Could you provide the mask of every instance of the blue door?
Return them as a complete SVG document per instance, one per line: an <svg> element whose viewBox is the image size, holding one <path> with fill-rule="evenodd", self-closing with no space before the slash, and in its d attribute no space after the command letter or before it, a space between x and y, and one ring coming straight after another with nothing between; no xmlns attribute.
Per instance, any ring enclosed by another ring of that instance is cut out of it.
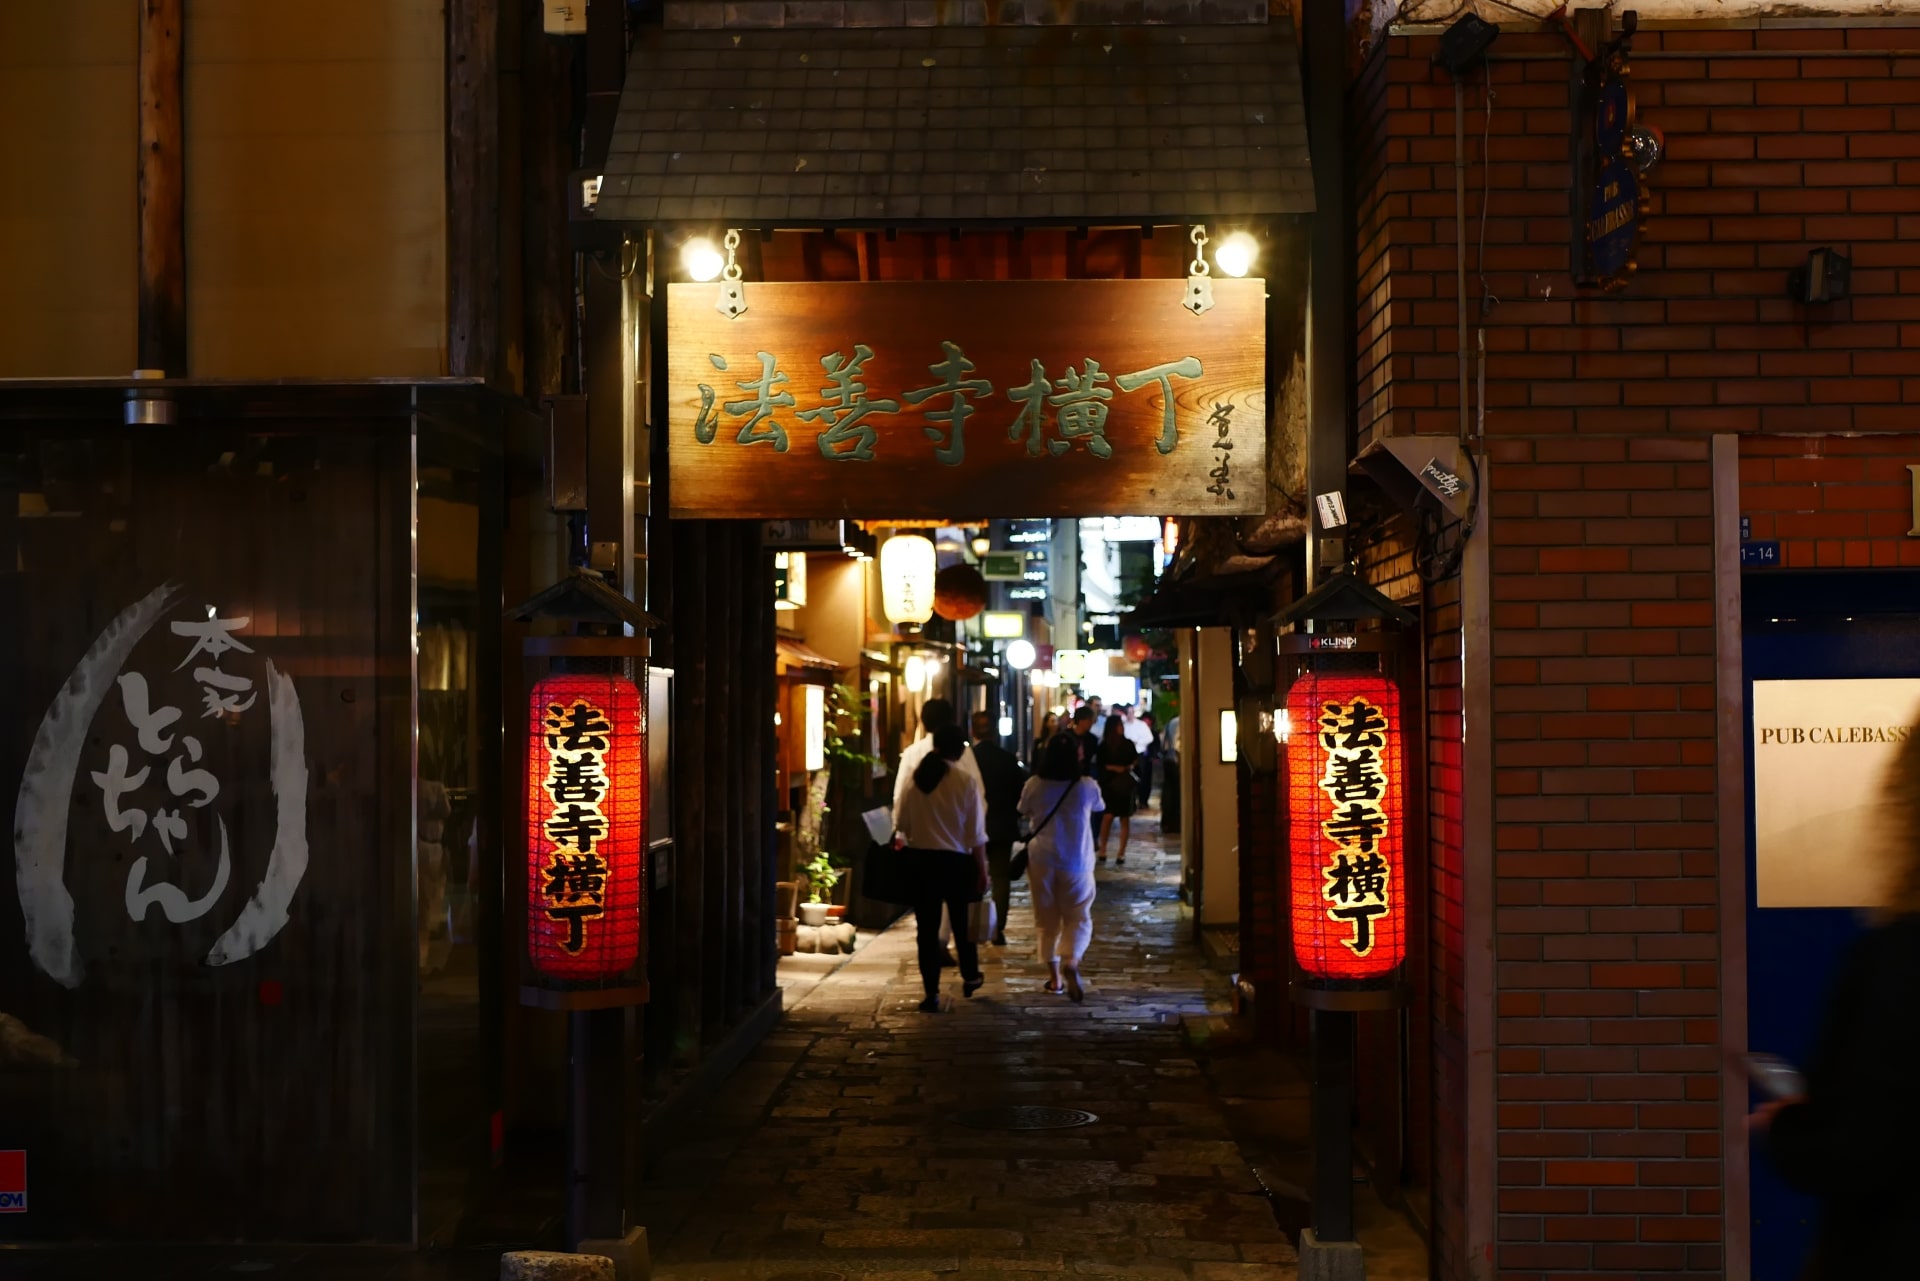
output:
<svg viewBox="0 0 1920 1281"><path fill-rule="evenodd" d="M1756 901L1755 852L1753 682L1759 680L1851 679L1920 676L1920 574L1905 571L1805 574L1756 571L1743 576L1743 639L1748 773L1747 832L1749 1047L1805 1064L1818 1033L1824 995L1842 953L1863 927L1859 913L1845 908L1758 908ZM1815 1204L1785 1187L1774 1174L1763 1150L1755 1149L1752 1172L1752 1275L1755 1281L1795 1281L1812 1239Z"/></svg>

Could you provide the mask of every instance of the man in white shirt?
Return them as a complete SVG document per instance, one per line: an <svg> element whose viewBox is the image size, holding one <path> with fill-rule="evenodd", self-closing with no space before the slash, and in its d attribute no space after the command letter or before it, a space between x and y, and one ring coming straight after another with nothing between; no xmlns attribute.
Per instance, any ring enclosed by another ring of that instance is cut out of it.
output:
<svg viewBox="0 0 1920 1281"><path fill-rule="evenodd" d="M1136 710L1132 705L1123 705L1119 710L1123 720L1123 730L1126 737L1139 750L1143 757L1153 743L1153 732L1137 717Z"/></svg>

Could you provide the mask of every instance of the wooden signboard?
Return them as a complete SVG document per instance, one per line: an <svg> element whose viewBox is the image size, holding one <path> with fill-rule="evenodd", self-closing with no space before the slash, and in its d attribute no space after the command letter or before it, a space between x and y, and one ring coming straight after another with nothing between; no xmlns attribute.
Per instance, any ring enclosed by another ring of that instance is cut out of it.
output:
<svg viewBox="0 0 1920 1281"><path fill-rule="evenodd" d="M1182 307L1183 280L806 283L745 283L746 312L730 319L717 308L719 284L669 286L669 510L681 518L1067 516L1262 513L1265 503L1265 284L1259 280L1215 279L1213 308L1198 317Z"/></svg>

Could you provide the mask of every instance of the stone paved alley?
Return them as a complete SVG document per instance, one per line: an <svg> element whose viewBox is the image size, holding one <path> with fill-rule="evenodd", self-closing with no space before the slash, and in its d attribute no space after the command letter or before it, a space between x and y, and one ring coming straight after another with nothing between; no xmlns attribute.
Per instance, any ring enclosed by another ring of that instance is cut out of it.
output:
<svg viewBox="0 0 1920 1281"><path fill-rule="evenodd" d="M922 1015L910 919L877 937L839 971L800 997L777 1032L663 1159L642 1203L659 1281L840 1274L908 1281L1053 1273L1162 1281L1293 1277L1295 1255L1209 1088L1182 1027L1225 1012L1229 988L1181 936L1176 854L1159 847L1157 818L1146 817L1125 867L1102 870L1094 943L1084 965L1085 1005L1043 992L1044 970L1031 956L1031 915L1019 886L1005 948L982 949L989 982L973 1000L959 1000L957 976L947 982L950 1010ZM1003 1104L1085 1109L1100 1119L1080 1128L1021 1132L971 1128L955 1115Z"/></svg>

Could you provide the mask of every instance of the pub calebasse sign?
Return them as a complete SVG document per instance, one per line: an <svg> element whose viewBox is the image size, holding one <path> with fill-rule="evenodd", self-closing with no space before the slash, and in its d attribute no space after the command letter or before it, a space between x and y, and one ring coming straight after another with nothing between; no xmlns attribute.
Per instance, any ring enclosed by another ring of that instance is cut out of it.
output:
<svg viewBox="0 0 1920 1281"><path fill-rule="evenodd" d="M1212 309L1196 316L1180 306L1184 283L1164 280L745 284L746 312L731 318L717 310L714 284L669 287L669 506L672 516L694 518L1005 516L1259 513L1265 509L1265 282L1218 279Z"/></svg>

